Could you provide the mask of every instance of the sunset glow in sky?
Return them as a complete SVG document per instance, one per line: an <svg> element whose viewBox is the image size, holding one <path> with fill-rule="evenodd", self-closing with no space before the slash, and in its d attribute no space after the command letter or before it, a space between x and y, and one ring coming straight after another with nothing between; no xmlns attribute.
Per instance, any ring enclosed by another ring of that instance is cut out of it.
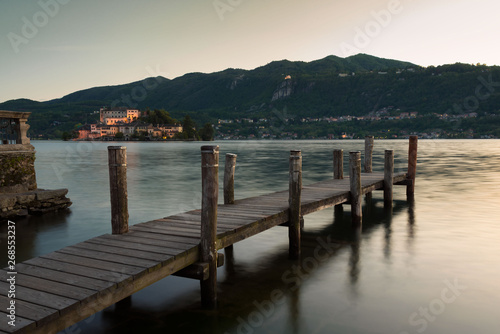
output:
<svg viewBox="0 0 500 334"><path fill-rule="evenodd" d="M250 69L281 59L309 61L323 58L329 55L344 57L361 52L380 57L408 61L424 66L461 62L500 65L500 46L498 42L500 2L496 0L264 0L141 0L54 0L22 1L0 0L0 102L18 98L26 98L42 101L58 98L75 91L97 86L117 85L159 75L172 79L190 72L216 72L230 67Z"/></svg>

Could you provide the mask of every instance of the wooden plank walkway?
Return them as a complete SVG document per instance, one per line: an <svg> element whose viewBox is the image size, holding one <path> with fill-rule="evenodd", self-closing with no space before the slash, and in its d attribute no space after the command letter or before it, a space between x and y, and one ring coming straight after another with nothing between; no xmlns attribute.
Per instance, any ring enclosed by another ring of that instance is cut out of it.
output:
<svg viewBox="0 0 500 334"><path fill-rule="evenodd" d="M0 316L4 319L0 323L0 333L53 333L65 328L127 297L149 285L190 265L200 261L200 249L201 209L131 226L129 233L118 235L106 234L18 264L16 268L16 327L9 326L5 320L7 315L9 285L6 280L10 277L7 270L0 270ZM289 218L288 190L236 201L235 204L218 205L217 224L217 249L221 249L273 227L287 222ZM349 178L338 180L333 179L303 186L301 210L304 215L335 205L349 202ZM384 173L362 174L362 193L366 193L383 188ZM394 175L394 185L406 181L406 173Z"/></svg>
<svg viewBox="0 0 500 334"><path fill-rule="evenodd" d="M0 322L0 333L56 333L130 296L136 292L170 275L200 279L202 307L215 307L217 299L216 266L223 264L223 258L217 251L278 225L287 225L290 244L289 258L300 257L300 217L335 205L350 203L353 224L359 227L362 219L361 206L361 196L380 189L384 189L384 207L392 208L392 184L407 185L407 196L413 196L415 181L417 140L416 135L410 139L408 173L393 174L393 150L386 150L385 155L384 173L371 173L371 155L374 137L367 137L365 153L365 174L361 173L360 152L350 152L349 169L350 178L343 178L341 149L334 152L334 178L305 186L302 185L302 159L300 151L290 151L289 190L234 201L234 168L236 155L227 154L224 181L224 205L217 205L219 146L201 146L202 160L202 208L160 219L128 226L126 175L126 147L108 146L109 159L112 221L112 234L103 235L15 265L15 273L10 273L7 268L0 271L0 315L4 320ZM9 306L15 301L15 327L9 324Z"/></svg>

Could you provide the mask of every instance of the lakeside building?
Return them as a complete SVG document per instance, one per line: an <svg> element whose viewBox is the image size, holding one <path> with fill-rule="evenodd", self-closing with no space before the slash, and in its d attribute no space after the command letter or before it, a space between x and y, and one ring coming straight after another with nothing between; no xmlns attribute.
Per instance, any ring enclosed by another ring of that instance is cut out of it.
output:
<svg viewBox="0 0 500 334"><path fill-rule="evenodd" d="M141 112L137 109L130 109L121 107L117 108L109 108L105 107L100 109L100 122L107 125L110 125L122 123L129 123L135 121L141 117Z"/></svg>
<svg viewBox="0 0 500 334"><path fill-rule="evenodd" d="M119 133L123 134L123 139L128 140L134 137L143 136L153 139L171 139L178 133L183 131L182 125L178 124L158 124L154 125L149 123L142 122L139 120L141 116L141 112L137 109L117 108L100 108L100 124L88 124L81 127L77 130L79 136L74 140L96 140L113 138Z"/></svg>

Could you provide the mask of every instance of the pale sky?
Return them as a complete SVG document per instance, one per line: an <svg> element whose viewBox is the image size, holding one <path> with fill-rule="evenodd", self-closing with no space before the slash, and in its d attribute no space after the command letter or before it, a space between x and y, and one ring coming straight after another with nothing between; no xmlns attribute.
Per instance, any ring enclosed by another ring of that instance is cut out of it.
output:
<svg viewBox="0 0 500 334"><path fill-rule="evenodd" d="M192 72L216 72L230 67L252 69L281 59L311 61L333 55L345 57L361 52L380 57L407 61L424 66L461 62L500 65L500 43L498 43L500 2L495 0L183 0L0 0L0 102L12 99L25 98L42 101L58 98L78 90L99 86L123 84L152 76L161 75L170 79Z"/></svg>

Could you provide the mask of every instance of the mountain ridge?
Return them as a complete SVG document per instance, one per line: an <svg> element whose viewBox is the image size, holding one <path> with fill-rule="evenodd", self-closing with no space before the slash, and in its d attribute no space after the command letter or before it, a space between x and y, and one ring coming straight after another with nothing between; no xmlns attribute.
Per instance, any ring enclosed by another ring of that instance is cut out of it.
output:
<svg viewBox="0 0 500 334"><path fill-rule="evenodd" d="M494 66L462 64L458 63L425 68L409 62L380 58L364 54L343 58L331 55L311 62L282 60L274 61L250 70L231 68L211 73L193 72L171 79L158 76L120 85L94 87L78 91L50 101L41 102L24 99L11 100L0 104L1 109L33 112L30 121L33 133L47 133L54 123L56 128L71 130L78 122L83 124L93 119L88 114L104 106L120 106L143 109L165 109L174 117L179 119L188 113L199 123L214 122L218 119L234 119L243 117L264 118L275 110L281 110L297 117L320 117L361 116L386 108L408 112L417 112L421 114L473 112L498 112L500 104L500 90L494 85L488 89L495 89L486 99L480 100L474 95L482 81L500 82L500 67Z"/></svg>

